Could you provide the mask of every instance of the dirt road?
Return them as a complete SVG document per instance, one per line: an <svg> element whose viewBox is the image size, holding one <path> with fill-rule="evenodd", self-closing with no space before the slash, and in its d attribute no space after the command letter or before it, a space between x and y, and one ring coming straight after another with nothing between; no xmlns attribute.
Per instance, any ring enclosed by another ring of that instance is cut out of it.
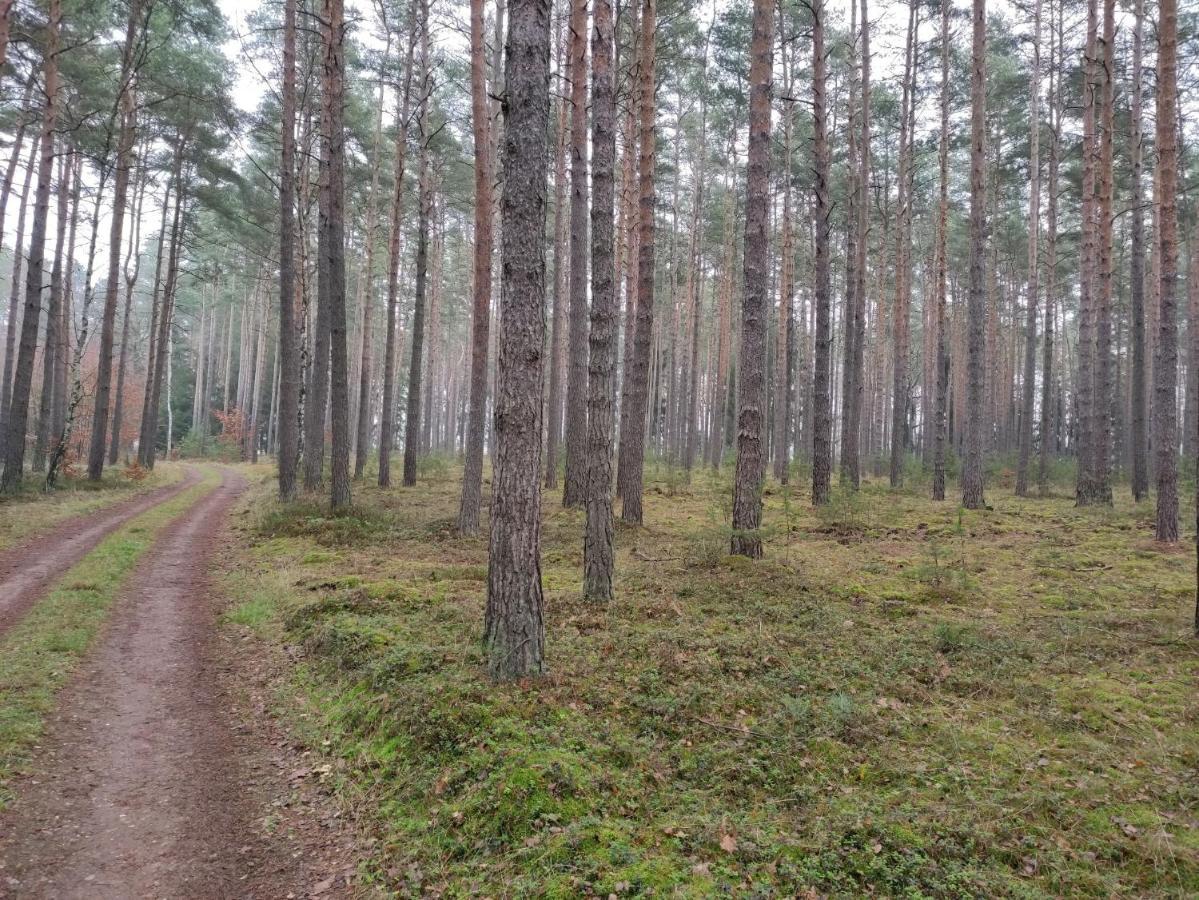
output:
<svg viewBox="0 0 1199 900"><path fill-rule="evenodd" d="M14 808L0 818L0 896L27 898L187 898L340 896L331 879L313 886L312 867L294 838L269 838L260 820L269 799L289 790L255 729L238 720L229 690L229 654L217 633L218 604L211 578L224 518L244 485L240 476L226 470L221 484L167 528L134 572L93 652L64 692L42 740L34 774L15 786Z"/></svg>
<svg viewBox="0 0 1199 900"><path fill-rule="evenodd" d="M190 466L182 480L129 499L110 508L61 523L49 532L0 553L0 635L23 616L48 587L84 557L106 537L135 517L168 500L197 483L200 478L199 472Z"/></svg>

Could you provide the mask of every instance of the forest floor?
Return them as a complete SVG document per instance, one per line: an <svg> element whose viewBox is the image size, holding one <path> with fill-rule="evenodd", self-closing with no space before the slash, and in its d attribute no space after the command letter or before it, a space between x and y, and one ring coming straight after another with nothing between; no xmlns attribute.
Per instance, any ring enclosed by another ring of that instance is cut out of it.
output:
<svg viewBox="0 0 1199 900"><path fill-rule="evenodd" d="M479 639L485 601L487 538L455 535L458 468L435 459L425 461L417 488L383 491L357 484L354 512L333 517L317 502L279 509L265 467L240 503L241 540L223 587L234 603L227 618L250 656L277 660L268 702L308 760L301 778L334 791L346 815L369 824L371 850L358 878L402 896L574 897L585 896L1195 896L1199 891L1199 645L1191 635L1195 582L1193 533L1176 549L1154 544L1151 509L1120 494L1115 509L1076 510L1065 486L1051 499L1015 499L1006 472L988 490L992 508L972 513L928 501L926 483L896 493L875 482L815 513L802 490L766 489L767 557L759 562L728 556L729 475L698 474L692 484L662 466L647 471L646 526L618 528L617 600L604 608L580 600L582 512L561 510L556 491L546 496L542 564L547 600L547 678L505 687L487 683Z"/></svg>
<svg viewBox="0 0 1199 900"><path fill-rule="evenodd" d="M337 881L356 868L352 848L328 799L291 781L298 758L253 698L257 675L231 634L218 626L224 601L211 580L219 559L232 553L225 517L246 483L233 469L191 468L167 495L144 494L137 513L114 526L75 565L58 570L0 640L0 897L336 897ZM34 540L44 551L55 552L52 534ZM63 530L70 536L78 523L72 519Z"/></svg>

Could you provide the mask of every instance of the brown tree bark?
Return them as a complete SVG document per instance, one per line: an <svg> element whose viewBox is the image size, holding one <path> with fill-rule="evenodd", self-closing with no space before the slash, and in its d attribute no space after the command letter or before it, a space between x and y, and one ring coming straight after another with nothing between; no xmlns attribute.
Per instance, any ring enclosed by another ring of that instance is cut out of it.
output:
<svg viewBox="0 0 1199 900"><path fill-rule="evenodd" d="M649 394L649 370L654 319L655 231L655 183L654 179L656 100L655 51L657 16L657 0L641 0L641 57L639 65L640 94L638 283L635 327L632 360L625 363L630 367L623 404L628 408L620 437L621 517L625 522L641 523L646 420Z"/></svg>
<svg viewBox="0 0 1199 900"><path fill-rule="evenodd" d="M544 302L545 276L544 238L548 159L550 4L544 0L511 0L511 18L506 38L502 218L502 291L496 403L496 453L484 639L490 676L506 680L540 674L544 669L544 628L540 557L542 402L545 329Z"/></svg>
<svg viewBox="0 0 1199 900"><path fill-rule="evenodd" d="M299 333L296 304L295 219L296 36L297 0L284 0L280 188L280 278L278 355L280 371L278 411L278 491L280 500L286 503L295 500L297 489L297 468L299 460L299 407L301 387Z"/></svg>
<svg viewBox="0 0 1199 900"><path fill-rule="evenodd" d="M1093 502L1094 449L1095 331L1095 261L1097 249L1095 194L1098 137L1096 131L1096 57L1098 50L1097 25L1098 21L1097 0L1088 0L1086 35L1083 66L1083 83L1082 214L1079 270L1080 292L1078 322L1076 403L1077 407L1077 452L1076 503L1082 507Z"/></svg>
<svg viewBox="0 0 1199 900"><path fill-rule="evenodd" d="M815 319L813 389L813 437L812 502L816 507L829 503L832 465L832 349L830 239L830 150L828 136L827 81L827 63L825 45L826 8L823 0L813 0L810 7L812 16L814 167L814 230L815 234L814 285Z"/></svg>
<svg viewBox="0 0 1199 900"><path fill-rule="evenodd" d="M587 160L588 156L587 115L587 0L572 0L570 25L571 37L571 133L570 148L571 170L569 348L567 359L565 462L563 505L567 507L583 506L587 495L588 319L588 229Z"/></svg>
<svg viewBox="0 0 1199 900"><path fill-rule="evenodd" d="M1098 197L1096 206L1097 278L1095 301L1095 344L1091 468L1091 503L1112 505L1111 467L1113 381L1111 352L1114 261L1113 250L1114 72L1115 0L1104 0L1104 19L1101 62L1098 69L1102 79Z"/></svg>
<svg viewBox="0 0 1199 900"><path fill-rule="evenodd" d="M750 77L750 119L747 176L741 346L739 356L737 457L733 501L731 554L761 558L762 484L765 476L766 348L766 318L768 306L769 272L768 215L774 18L771 0L754 0Z"/></svg>
<svg viewBox="0 0 1199 900"><path fill-rule="evenodd" d="M23 277L26 258L25 245L25 225L29 192L34 182L35 164L41 145L41 135L39 130L32 141L26 163L26 171L18 201L18 212L13 254L11 285L8 307L3 377L0 383L0 458L6 446L8 430L7 425L12 396L12 383L17 353L17 344L20 325Z"/></svg>
<svg viewBox="0 0 1199 900"><path fill-rule="evenodd" d="M484 33L483 0L471 0L471 61L472 121L475 150L475 244L474 251L470 391L463 484L457 527L462 534L476 534L479 529L484 441L492 277L491 267L493 254L490 133L485 62L486 40Z"/></svg>
<svg viewBox="0 0 1199 900"><path fill-rule="evenodd" d="M39 165L29 252L25 275L25 307L20 336L19 353L14 371L12 394L8 409L3 473L0 477L0 492L9 493L17 489L22 482L31 388L41 310L45 245L54 156L54 132L57 121L59 92L58 57L62 13L61 0L49 0L48 18L43 49L43 84L45 95L42 117Z"/></svg>
<svg viewBox="0 0 1199 900"><path fill-rule="evenodd" d="M592 141L593 147L591 229L591 293L588 414L587 419L587 486L583 594L587 600L605 603L612 601L615 553L613 534L612 460L616 390L616 342L619 308L616 293L614 259L614 219L615 121L616 108L613 75L613 17L611 0L595 0L592 46Z"/></svg>
<svg viewBox="0 0 1199 900"><path fill-rule="evenodd" d="M985 408L985 325L987 316L985 267L987 233L985 168L986 156L985 140L986 18L985 0L973 0L973 18L971 98L970 249L970 277L967 314L967 360L965 459L962 476L962 504L968 509L978 509L984 506L983 438Z"/></svg>
<svg viewBox="0 0 1199 900"><path fill-rule="evenodd" d="M330 323L331 405L331 507L336 510L348 506L351 501L350 467L348 356L347 348L344 213L344 160L345 156L344 97L345 56L344 45L344 0L324 0L323 111L322 143L327 144L322 153L322 160L326 165L324 203L319 222L325 240L320 275L329 281L323 293L329 307Z"/></svg>
<svg viewBox="0 0 1199 900"><path fill-rule="evenodd" d="M1177 107L1177 0L1159 0L1156 120L1157 174L1159 201L1158 249L1159 271L1158 307L1158 345L1155 357L1154 390L1154 444L1157 473L1156 535L1158 541L1173 543L1179 539L1177 471L1178 466L1177 383L1177 286L1179 265L1177 197L1178 158Z"/></svg>

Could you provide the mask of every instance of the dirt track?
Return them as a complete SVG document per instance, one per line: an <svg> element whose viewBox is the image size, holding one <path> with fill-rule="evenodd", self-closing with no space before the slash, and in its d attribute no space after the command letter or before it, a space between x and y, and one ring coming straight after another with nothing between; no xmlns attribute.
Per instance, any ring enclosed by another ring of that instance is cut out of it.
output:
<svg viewBox="0 0 1199 900"><path fill-rule="evenodd" d="M182 480L131 498L110 508L68 520L46 533L0 553L0 635L21 618L50 585L85 556L106 537L133 518L170 499L198 482L201 474L190 466Z"/></svg>
<svg viewBox="0 0 1199 900"><path fill-rule="evenodd" d="M245 485L240 476L226 469L221 484L165 528L132 574L94 648L59 697L28 776L14 784L15 802L0 818L0 897L33 898L328 898L350 896L358 849L340 814L317 787L295 779L300 753L267 715L262 697L271 680L262 660L242 660L234 637L217 629L222 601L210 575L219 563L228 512Z"/></svg>

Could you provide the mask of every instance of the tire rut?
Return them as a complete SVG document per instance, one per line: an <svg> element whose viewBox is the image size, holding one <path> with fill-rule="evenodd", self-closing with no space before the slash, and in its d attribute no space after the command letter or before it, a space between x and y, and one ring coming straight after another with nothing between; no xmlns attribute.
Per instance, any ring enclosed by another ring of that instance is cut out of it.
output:
<svg viewBox="0 0 1199 900"><path fill-rule="evenodd" d="M135 517L173 498L200 481L200 471L189 467L182 480L127 500L91 515L77 517L60 524L51 531L0 553L0 636L12 627L59 578L88 554L104 539Z"/></svg>
<svg viewBox="0 0 1199 900"><path fill-rule="evenodd" d="M169 526L135 569L93 651L63 694L42 742L37 775L17 785L15 807L0 822L0 889L0 897L77 898L287 896L289 860L280 861L254 823L260 766L239 738L229 696L221 686L222 655L218 645L216 592L210 578L223 519L244 485L242 477L226 470L220 485ZM248 888L266 869L272 873L269 895Z"/></svg>

